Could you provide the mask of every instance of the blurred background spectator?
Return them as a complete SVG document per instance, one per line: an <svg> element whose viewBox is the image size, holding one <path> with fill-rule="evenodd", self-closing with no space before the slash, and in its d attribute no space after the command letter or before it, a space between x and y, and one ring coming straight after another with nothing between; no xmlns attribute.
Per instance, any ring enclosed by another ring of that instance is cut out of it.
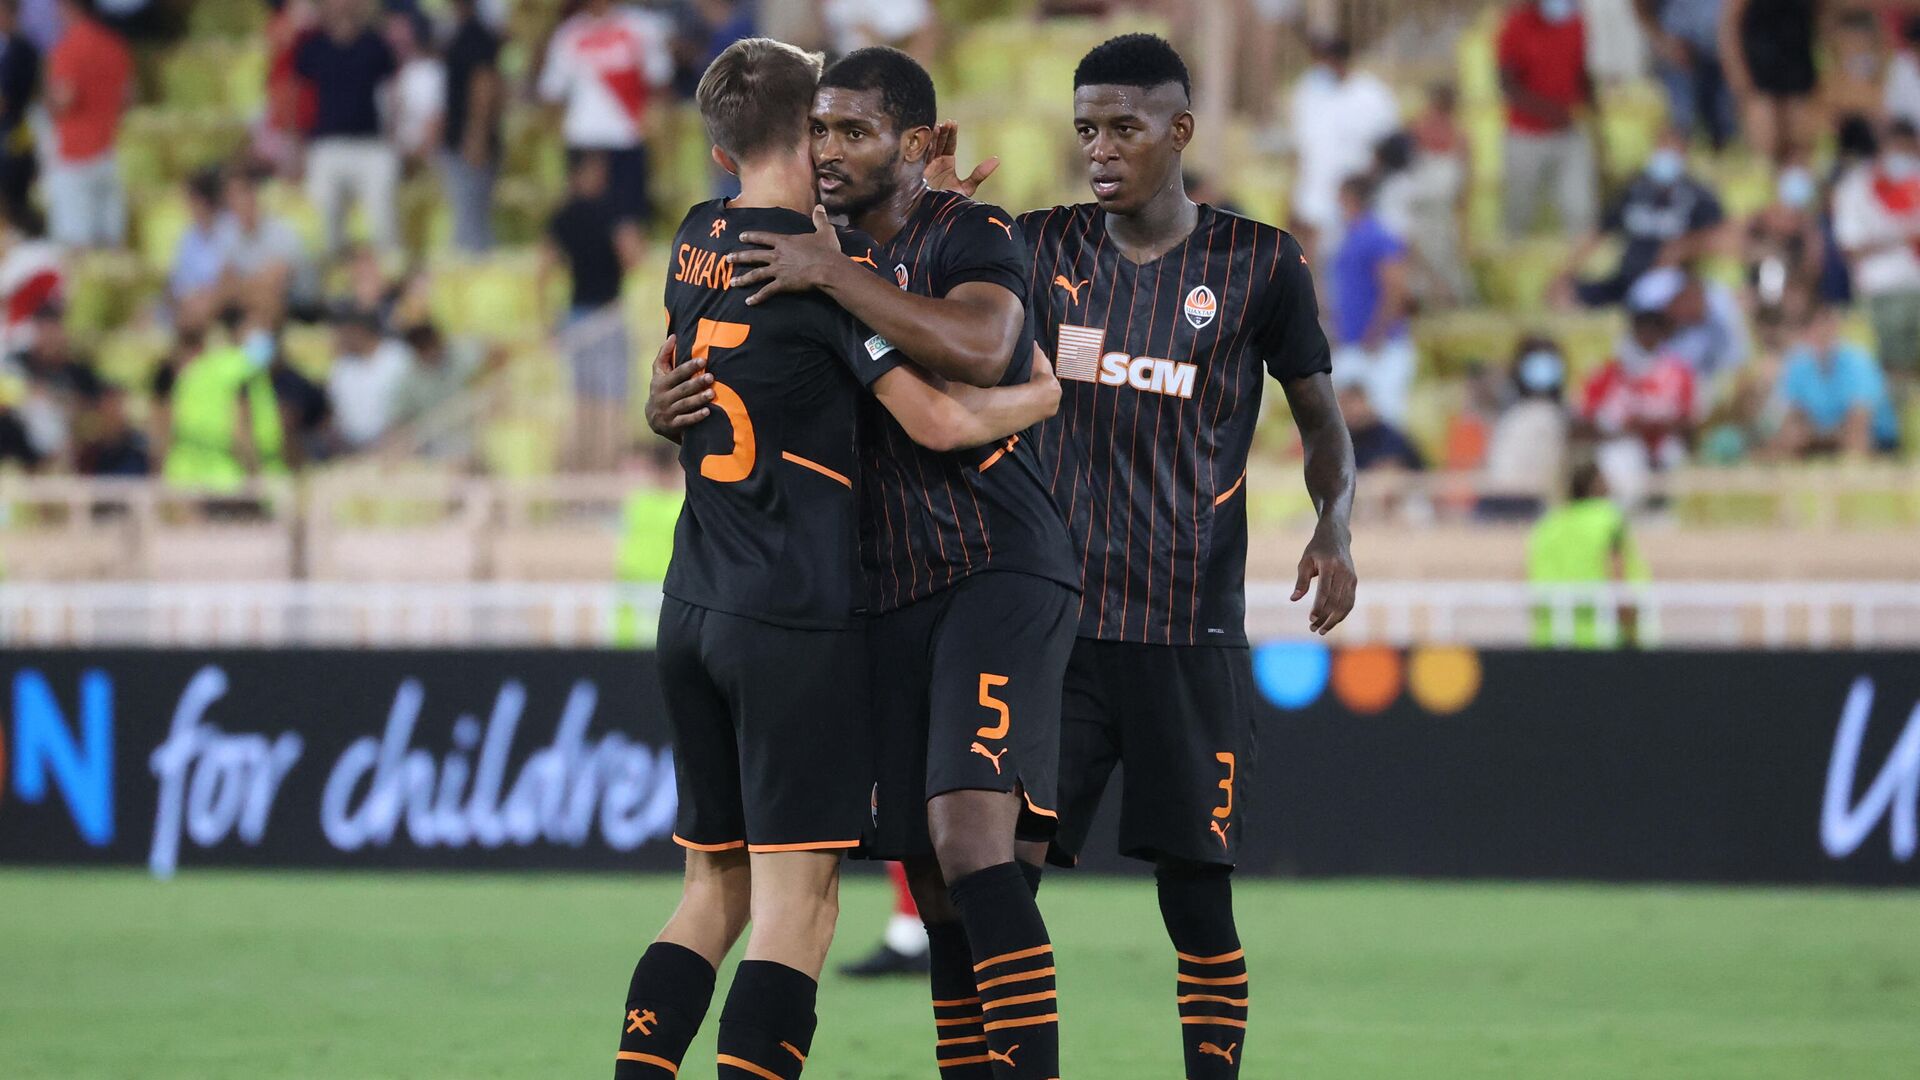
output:
<svg viewBox="0 0 1920 1080"><path fill-rule="evenodd" d="M1558 287L1563 298L1572 298L1590 308L1620 303L1634 283L1654 267L1686 267L1710 252L1725 214L1717 195L1688 171L1687 141L1680 132L1666 131L1640 171L1606 213L1599 230L1590 233L1574 247ZM1577 274L1610 237L1624 242L1614 271L1599 279L1576 281Z"/></svg>
<svg viewBox="0 0 1920 1080"><path fill-rule="evenodd" d="M393 144L387 140L379 100L397 72L397 60L387 42L371 23L368 0L322 0L320 31L303 38L294 53L294 70L313 87L315 97L305 161L308 196L318 209L325 228L325 252L335 254L346 244L348 211L356 206L365 215L368 234L375 245L388 246L397 242L396 192L400 163Z"/></svg>
<svg viewBox="0 0 1920 1080"><path fill-rule="evenodd" d="M1375 411L1390 422L1405 422L1409 392L1418 360L1410 337L1407 247L1384 226L1373 207L1373 184L1363 175L1346 179L1340 191L1343 220L1339 244L1330 263L1325 287L1329 293L1334 329L1334 379L1338 386L1362 386Z"/></svg>
<svg viewBox="0 0 1920 1080"><path fill-rule="evenodd" d="M1839 339L1839 323L1832 309L1816 305L1802 315L1793 349L1788 356L1779 382L1786 415L1773 449L1787 458L1839 454L1857 457L1896 450L1899 437L1897 418L1884 374L1870 351Z"/></svg>
<svg viewBox="0 0 1920 1080"><path fill-rule="evenodd" d="M1528 519L1538 514L1552 496L1563 474L1572 421L1563 400L1568 370L1561 346L1548 337L1531 335L1521 340L1509 369L1510 398L1492 426L1485 458L1486 479L1479 507L1480 517L1492 519Z"/></svg>
<svg viewBox="0 0 1920 1080"><path fill-rule="evenodd" d="M19 0L0 0L0 209L11 221L31 221L29 193L37 172L33 148L33 134L28 124L28 115L39 99L41 79L41 56L36 46L19 27Z"/></svg>
<svg viewBox="0 0 1920 1080"><path fill-rule="evenodd" d="M1357 383L1344 386L1339 392L1338 400L1352 436L1356 466L1362 472L1393 470L1417 472L1426 468L1421 454L1404 433L1382 418L1373 408L1366 387Z"/></svg>
<svg viewBox="0 0 1920 1080"><path fill-rule="evenodd" d="M453 0L451 7L455 19L445 53L442 171L443 189L453 217L452 242L458 249L470 254L482 254L494 244L492 213L501 146L500 120L505 102L505 85L498 65L502 39L478 13L474 0Z"/></svg>
<svg viewBox="0 0 1920 1080"><path fill-rule="evenodd" d="M647 133L656 97L672 80L671 25L650 12L614 4L609 0L587 0L554 31L541 70L539 89L543 99L564 108L563 131L570 160L591 152L604 158L614 209L622 216L638 221L651 215Z"/></svg>
<svg viewBox="0 0 1920 1080"><path fill-rule="evenodd" d="M1379 77L1353 66L1351 43L1342 37L1331 37L1312 43L1313 66L1297 79L1292 92L1288 129L1295 170L1291 224L1310 253L1333 250L1343 220L1339 189L1344 179L1367 172L1372 167L1374 146L1399 127L1399 108L1392 92Z"/></svg>
<svg viewBox="0 0 1920 1080"><path fill-rule="evenodd" d="M1848 259L1853 289L1865 303L1881 359L1895 370L1908 373L1920 368L1920 251L1920 141L1912 124L1897 120L1888 127L1875 163L1857 165L1840 181L1834 193L1833 212L1835 238Z"/></svg>
<svg viewBox="0 0 1920 1080"><path fill-rule="evenodd" d="M569 461L576 470L610 469L617 461L629 405L632 365L620 301L624 277L643 255L643 240L633 222L619 216L608 193L609 165L606 154L586 153L576 158L570 174L570 197L550 220L540 268L540 296L546 296L546 280L561 265L569 272L571 295L567 316L559 326L560 340L569 363L576 412Z"/></svg>
<svg viewBox="0 0 1920 1080"><path fill-rule="evenodd" d="M1592 228L1598 202L1596 168L1591 134L1583 123L1583 113L1597 105L1592 75L1587 66L1586 31L1576 0L1530 0L1512 6L1498 37L1499 83L1506 102L1504 217L1508 235L1524 235L1536 225L1542 193L1551 192L1561 231L1578 234Z"/></svg>
<svg viewBox="0 0 1920 1080"><path fill-rule="evenodd" d="M385 332L378 313L359 306L345 306L333 316L334 349L326 390L332 409L333 432L339 449L348 453L374 448L394 428L400 413L402 388L413 364L405 345Z"/></svg>
<svg viewBox="0 0 1920 1080"><path fill-rule="evenodd" d="M1630 525L1612 493L1602 470L1590 461L1576 465L1568 481L1566 502L1543 517L1534 527L1527 541L1528 580L1539 587L1599 586L1644 583L1651 575L1633 538ZM1637 612L1631 603L1615 607L1612 619L1602 619L1598 605L1589 602L1573 605L1571 635L1563 634L1553 624L1556 614L1548 604L1535 608L1534 642L1540 647L1566 642L1576 648L1609 648L1637 642Z"/></svg>
<svg viewBox="0 0 1920 1080"><path fill-rule="evenodd" d="M1646 495L1650 472L1682 464L1686 457L1699 400L1693 372L1681 359L1664 350L1675 326L1666 309L1672 298L1651 290L1633 298L1640 304L1633 310L1628 334L1622 337L1609 360L1589 377L1582 391L1581 416L1585 435L1595 442L1595 460L1606 477L1609 488L1628 506L1638 506Z"/></svg>
<svg viewBox="0 0 1920 1080"><path fill-rule="evenodd" d="M1726 0L1721 43L1724 72L1743 111L1747 140L1754 151L1782 166L1811 148L1820 116L1817 96L1818 72L1815 54L1820 0Z"/></svg>
<svg viewBox="0 0 1920 1080"><path fill-rule="evenodd" d="M823 0L822 7L834 50L842 55L867 46L883 45L902 49L923 63L933 63L938 29L937 15L930 0Z"/></svg>
<svg viewBox="0 0 1920 1080"><path fill-rule="evenodd" d="M1750 308L1756 312L1779 309L1791 301L1808 299L1818 294L1826 263L1827 247L1817 204L1820 192L1814 174L1802 164L1782 169L1776 181L1774 199L1750 217L1742 245Z"/></svg>
<svg viewBox="0 0 1920 1080"><path fill-rule="evenodd" d="M126 208L114 143L121 119L133 96L133 58L121 38L92 16L83 0L58 0L61 31L47 58L45 99L53 130L53 145L47 158L45 188L49 233L56 242L77 248L108 248L124 242L126 230Z"/></svg>
<svg viewBox="0 0 1920 1080"><path fill-rule="evenodd" d="M1399 175L1404 223L1387 222L1407 240L1417 270L1415 291L1422 301L1444 306L1471 302L1475 292L1467 260L1471 247L1465 235L1472 183L1472 169L1468 137L1457 121L1457 92L1451 83L1440 82L1426 88L1426 108L1407 129L1410 160Z"/></svg>
<svg viewBox="0 0 1920 1080"><path fill-rule="evenodd" d="M1691 138L1703 135L1714 150L1723 150L1737 134L1737 107L1722 64L1720 47L1723 0L1635 0L1636 11L1641 19L1651 51L1654 69L1662 84L1672 124Z"/></svg>

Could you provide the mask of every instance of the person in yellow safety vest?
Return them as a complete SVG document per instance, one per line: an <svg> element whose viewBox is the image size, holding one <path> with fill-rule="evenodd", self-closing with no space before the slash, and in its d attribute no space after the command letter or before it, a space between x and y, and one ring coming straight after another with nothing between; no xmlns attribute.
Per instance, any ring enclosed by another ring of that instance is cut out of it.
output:
<svg viewBox="0 0 1920 1080"><path fill-rule="evenodd" d="M1646 583L1651 574L1632 537L1625 514L1609 496L1605 481L1596 465L1586 461L1575 467L1570 482L1569 501L1548 512L1533 528L1527 542L1528 582L1537 587L1608 584L1617 582ZM1542 601L1533 608L1533 642L1538 647L1612 648L1636 644L1639 632L1637 608L1623 602L1611 627L1603 624L1596 604L1584 603L1573 605L1570 637L1563 605Z"/></svg>
<svg viewBox="0 0 1920 1080"><path fill-rule="evenodd" d="M641 450L629 457L630 470L637 484L623 502L622 525L616 560L616 579L624 586L661 586L671 557L675 530L684 499L681 473L675 465L674 447ZM615 610L614 642L619 648L651 648L658 629L649 609L643 609L624 588Z"/></svg>
<svg viewBox="0 0 1920 1080"><path fill-rule="evenodd" d="M284 473L284 429L269 377L243 347L211 346L199 330L182 330L181 348L190 357L173 378L166 415L162 477L177 486L220 492L238 490L251 475Z"/></svg>

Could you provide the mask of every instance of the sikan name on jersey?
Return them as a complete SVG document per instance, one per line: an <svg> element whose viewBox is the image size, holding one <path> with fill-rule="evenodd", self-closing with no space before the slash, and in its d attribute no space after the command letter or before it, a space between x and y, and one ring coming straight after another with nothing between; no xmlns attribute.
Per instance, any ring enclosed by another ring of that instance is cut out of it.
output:
<svg viewBox="0 0 1920 1080"><path fill-rule="evenodd" d="M722 253L682 242L677 249L675 280L681 283L722 291L732 288L733 264L726 261Z"/></svg>

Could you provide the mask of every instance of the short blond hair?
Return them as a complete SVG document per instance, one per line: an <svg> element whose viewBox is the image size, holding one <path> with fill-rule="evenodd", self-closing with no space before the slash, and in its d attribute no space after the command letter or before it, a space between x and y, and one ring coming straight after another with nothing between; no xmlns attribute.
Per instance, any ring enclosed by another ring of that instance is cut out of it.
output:
<svg viewBox="0 0 1920 1080"><path fill-rule="evenodd" d="M736 160L749 160L770 151L791 149L806 136L808 118L823 67L822 56L770 38L758 37L739 40L716 57L701 79L695 96L710 140Z"/></svg>

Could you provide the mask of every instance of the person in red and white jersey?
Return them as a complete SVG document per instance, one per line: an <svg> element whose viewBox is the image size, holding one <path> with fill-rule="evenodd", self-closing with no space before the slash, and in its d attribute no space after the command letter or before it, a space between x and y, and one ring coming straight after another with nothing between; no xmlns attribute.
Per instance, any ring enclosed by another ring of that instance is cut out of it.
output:
<svg viewBox="0 0 1920 1080"><path fill-rule="evenodd" d="M607 155L610 174L609 193L620 215L641 220L650 215L646 129L650 105L673 76L673 63L669 48L672 27L655 14L607 0L589 0L554 31L542 68L538 88L542 99L564 106L563 133L570 160L591 150Z"/></svg>

